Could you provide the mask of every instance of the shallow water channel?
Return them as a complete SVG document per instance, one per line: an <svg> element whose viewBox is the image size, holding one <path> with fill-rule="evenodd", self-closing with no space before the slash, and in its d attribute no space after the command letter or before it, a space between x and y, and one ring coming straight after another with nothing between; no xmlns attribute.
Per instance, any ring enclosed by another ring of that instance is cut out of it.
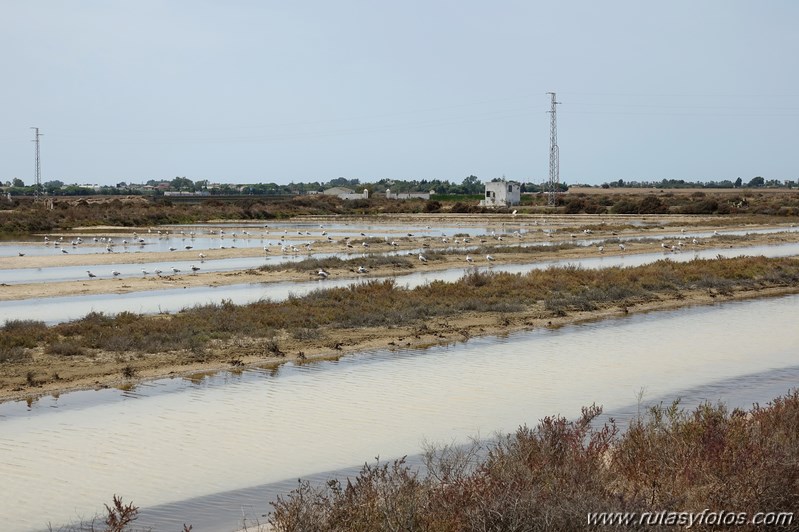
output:
<svg viewBox="0 0 799 532"><path fill-rule="evenodd" d="M795 327L799 295L643 314L561 328L472 340L466 343L420 351L380 351L345 357L338 361L295 366L155 381L128 391L110 390L78 392L26 402L0 404L0 495L3 530L33 530L93 516L116 493L146 509L173 502L168 512L146 512L141 523L160 529L175 529L175 523L191 522L200 530L235 530L243 513L252 519L269 511L262 494L257 508L248 506L235 495L249 488L360 464L379 456L386 459L418 452L423 441L462 442L471 436L511 431L521 424L533 425L545 415L561 414L574 418L582 406L597 402L610 412L633 412L637 392L645 389L645 400L678 396L690 389L698 399L764 402L796 385L799 374L799 328Z"/></svg>
<svg viewBox="0 0 799 532"><path fill-rule="evenodd" d="M254 268L267 264L272 265L293 262L313 257L320 259L331 257L351 258L360 254L355 251L319 251L292 253L285 254L280 252L279 240L250 238L229 247L260 248L267 242L270 251L260 256L236 257L201 261L199 257L174 259L166 256L155 262L140 262L137 258L138 252L149 251L167 252L169 247L184 248L183 244L171 243L165 244L159 239L159 247L136 246L134 250L124 245L115 252L117 257L124 258L113 264L92 263L73 266L59 266L60 249L45 246L24 248L27 255L53 254L52 265L38 268L0 268L0 283L9 284L62 282L88 279L87 269L100 278L134 278L153 275L157 269L169 273L174 266L185 274L191 271L191 266L199 264L203 272L218 272ZM548 246L565 243L588 247L607 243L605 238L596 238L581 234L579 239L573 239L562 233L557 240L546 239L544 233L538 233L539 237L532 241L516 242L509 232L497 232L509 238L504 243L492 242L500 247ZM632 242L644 239L662 240L669 241L694 238L705 239L714 237L716 233L708 231L614 237L613 241ZM723 231L716 234L737 236L799 232L799 227L780 226L760 229ZM16 242L0 242L0 257L16 255L19 249ZM387 252L380 255L417 255L423 248L414 246L411 250L404 247L399 251ZM100 248L75 248L70 253L106 253ZM201 246L202 242L192 242L195 252L207 251L219 246ZM459 249L464 252L472 251L477 243L468 246L456 245L449 249ZM452 236L450 232L441 230L441 235ZM113 275L111 271L118 271L118 277ZM412 233L418 237L425 233ZM418 240L415 245L420 246L422 241ZM714 246L710 240L707 245ZM142 269L149 273L143 274Z"/></svg>
<svg viewBox="0 0 799 532"><path fill-rule="evenodd" d="M198 252L224 247L255 248L279 242L281 236L299 242L323 241L328 236L337 240L344 237L358 239L366 237L377 238L404 236L409 233L419 237L450 237L456 234L469 234L474 235L518 231L525 232L538 229L515 224L509 226L494 224L461 226L449 224L435 227L414 225L408 226L354 222L350 224L276 223L269 224L253 223L234 223L182 225L165 225L155 232L142 231L136 234L133 229L118 228L111 232L114 253L135 257L138 252L168 252L172 248L183 250L188 246ZM30 235L19 241L0 241L0 257L14 257L21 251L30 256L60 256L65 248L68 254L106 254L106 240L94 240L94 235L76 233L60 240L54 237L46 244L42 236ZM84 242L71 244L80 236Z"/></svg>
<svg viewBox="0 0 799 532"><path fill-rule="evenodd" d="M226 299L236 304L247 304L263 299L278 301L286 299L290 295L300 296L318 289L347 286L365 279L384 279L372 277L365 277L360 279L346 278L321 281L291 282L228 285L215 287L205 286L132 292L124 294L99 294L4 301L0 303L0 323L14 319L26 319L39 320L52 324L81 318L91 312L115 314L125 311L143 314L174 312L197 305L217 304ZM679 253L664 252L607 256L601 255L579 259L574 259L493 266L490 270L499 272L522 273L554 266L571 265L594 269L621 266L637 266L654 262L663 258L680 262L700 258L751 256L782 257L799 255L799 243L734 248L710 248ZM398 285L411 288L437 280L452 282L462 277L466 267L437 271L414 273L394 277Z"/></svg>

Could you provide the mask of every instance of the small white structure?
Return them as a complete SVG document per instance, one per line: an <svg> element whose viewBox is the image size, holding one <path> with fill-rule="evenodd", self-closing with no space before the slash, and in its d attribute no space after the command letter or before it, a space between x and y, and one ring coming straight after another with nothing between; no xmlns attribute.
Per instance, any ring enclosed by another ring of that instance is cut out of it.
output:
<svg viewBox="0 0 799 532"><path fill-rule="evenodd" d="M519 204L521 195L521 185L517 182L501 180L499 181L489 182L485 184L485 194L484 199L480 202L480 206L491 207L505 207Z"/></svg>
<svg viewBox="0 0 799 532"><path fill-rule="evenodd" d="M386 189L385 195L387 199L408 199L417 198L427 200L429 200L431 195L435 193L434 191L427 193L420 192L402 193L391 193L390 189Z"/></svg>
<svg viewBox="0 0 799 532"><path fill-rule="evenodd" d="M368 199L369 195L368 190L364 189L362 193L355 193L354 190L344 187L332 187L321 192L325 195L333 195L345 200L364 199Z"/></svg>

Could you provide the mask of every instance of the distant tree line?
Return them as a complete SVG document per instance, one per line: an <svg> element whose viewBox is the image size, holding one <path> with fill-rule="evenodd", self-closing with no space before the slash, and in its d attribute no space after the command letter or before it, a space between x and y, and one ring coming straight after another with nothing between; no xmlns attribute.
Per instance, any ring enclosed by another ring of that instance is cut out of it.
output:
<svg viewBox="0 0 799 532"><path fill-rule="evenodd" d="M706 188L710 189L723 188L741 188L745 187L750 188L764 187L771 188L792 188L797 186L796 180L786 180L782 181L775 179L766 180L763 176L755 176L745 184L740 176L734 181L730 180L710 181L688 181L680 179L664 179L660 181L625 181L622 179L615 181L606 182L601 185L602 188L652 188L669 189L692 188Z"/></svg>
<svg viewBox="0 0 799 532"><path fill-rule="evenodd" d="M107 195L162 195L166 192L187 194L218 195L290 196L320 193L329 188L344 187L360 192L365 189L371 194L382 194L389 190L394 193L433 192L437 195L457 195L461 196L482 195L484 191L484 182L475 175L469 175L459 182L439 179L422 179L400 180L383 178L370 182L362 182L356 178L338 177L327 181L291 182L285 185L272 182L251 184L212 183L207 180L193 180L184 176L177 176L171 180L150 180L139 184L122 181L114 185L101 186L66 184L60 180L51 180L42 184L39 193L54 196ZM787 180L783 181L756 176L745 183L739 176L736 180L704 181L688 181L680 179L664 179L660 181L625 181L621 179L604 183L600 187L607 189L617 188L668 189L693 188L715 189L732 188L792 188L798 185L795 181ZM31 195L36 192L35 185L26 185L19 177L0 185L3 192L13 195ZM537 193L547 189L547 182L537 183L522 183L522 192ZM564 192L570 188L564 183L559 183L559 191ZM498 177L489 181L498 181Z"/></svg>
<svg viewBox="0 0 799 532"><path fill-rule="evenodd" d="M434 190L436 194L454 194L469 195L482 194L484 190L483 182L476 176L470 174L459 183L440 179L397 180L385 178L369 183L363 182L356 178L350 179L341 176L328 181L292 182L285 184L279 184L271 182L251 184L211 183L207 180L194 181L184 176L178 176L171 180L149 180L142 184L120 182L113 186L67 185L58 179L43 183L39 192L48 195L121 195L142 194L161 195L165 192L196 193L214 195L298 195L322 192L328 188L344 187L359 191L366 188L370 193L384 193L388 188L393 192L427 192ZM32 195L35 191L35 185L26 185L20 178L15 178L10 182L5 183L3 190L14 195ZM526 186L536 192L538 187L534 185Z"/></svg>

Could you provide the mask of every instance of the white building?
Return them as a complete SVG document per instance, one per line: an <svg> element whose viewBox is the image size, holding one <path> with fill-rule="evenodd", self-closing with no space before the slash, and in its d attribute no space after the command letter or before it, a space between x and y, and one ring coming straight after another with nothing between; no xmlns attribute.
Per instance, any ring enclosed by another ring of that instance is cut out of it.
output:
<svg viewBox="0 0 799 532"><path fill-rule="evenodd" d="M484 199L480 202L480 206L493 207L505 207L519 204L521 195L521 185L517 182L501 180L499 181L489 182L485 184L485 192Z"/></svg>

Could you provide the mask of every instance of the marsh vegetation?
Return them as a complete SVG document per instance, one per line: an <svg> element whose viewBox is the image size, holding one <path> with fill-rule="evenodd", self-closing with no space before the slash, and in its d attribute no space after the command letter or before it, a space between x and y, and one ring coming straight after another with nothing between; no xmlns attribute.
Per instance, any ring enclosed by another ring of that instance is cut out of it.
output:
<svg viewBox="0 0 799 532"><path fill-rule="evenodd" d="M28 198L14 198L0 213L0 234L19 234L65 230L80 226L148 227L161 224L198 223L213 220L259 220L282 219L305 215L327 215L356 216L405 213L422 214L438 213L507 214L514 210L508 208L490 209L476 205L480 196L436 195L434 200L390 200L380 196L356 200L343 200L335 196L317 195L274 196L197 197L188 203L177 198L130 196L53 197L53 209L47 209ZM726 218L777 217L781 219L799 216L799 192L787 189L712 189L693 191L618 188L568 192L559 196L557 205L549 206L545 194L524 195L520 206L515 209L521 213L556 214L609 214L712 215Z"/></svg>

